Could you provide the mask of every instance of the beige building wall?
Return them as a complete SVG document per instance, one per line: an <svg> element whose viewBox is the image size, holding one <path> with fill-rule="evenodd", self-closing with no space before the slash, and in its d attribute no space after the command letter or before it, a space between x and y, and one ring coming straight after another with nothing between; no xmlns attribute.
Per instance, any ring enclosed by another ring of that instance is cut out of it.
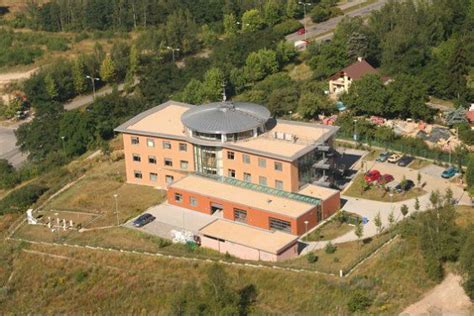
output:
<svg viewBox="0 0 474 316"><path fill-rule="evenodd" d="M251 175L251 183L260 184L260 177L264 177L266 180L266 185L272 188L276 188L276 181L281 181L283 185L282 189L286 191L297 191L299 186L298 169L293 163L285 161L233 150L227 149L223 149L223 175L229 178L229 169L235 170L235 178L244 181L244 173L247 173ZM250 159L249 163L244 162L243 155L248 155ZM275 169L275 163L281 164L281 171ZM234 152L234 159L229 159L229 152ZM258 160L265 161L265 166L260 165Z"/></svg>
<svg viewBox="0 0 474 316"><path fill-rule="evenodd" d="M183 177L188 173L194 171L194 166L193 145L188 142L154 137L123 134L125 161L127 182L129 183L153 186L162 188L166 188L167 184L167 176L175 181ZM138 138L139 144L132 144L132 138ZM186 144L186 151L180 149L180 144ZM143 178L137 178L134 174L139 171ZM165 159L172 162L172 166L166 166ZM150 163L149 158L155 158L156 163ZM140 161L134 161L134 156L140 157ZM164 143L170 144L171 148L165 148ZM154 175L152 174L156 174L156 180ZM187 161L187 168L183 168L186 166Z"/></svg>

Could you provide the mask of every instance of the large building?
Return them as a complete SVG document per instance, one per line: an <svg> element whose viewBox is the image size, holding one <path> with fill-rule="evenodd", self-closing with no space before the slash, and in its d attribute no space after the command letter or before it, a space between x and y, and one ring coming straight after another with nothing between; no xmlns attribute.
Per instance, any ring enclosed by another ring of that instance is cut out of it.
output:
<svg viewBox="0 0 474 316"><path fill-rule="evenodd" d="M340 208L339 191L313 185L326 180L332 166L333 151L332 146L337 127L273 119L266 108L257 104L238 102L220 102L197 106L170 101L140 114L115 129L123 134L127 181L131 183L153 186L168 190L168 203L216 217L216 221L200 230L203 245L244 258L252 258L256 260L279 260L293 256L297 252L296 239Z"/></svg>

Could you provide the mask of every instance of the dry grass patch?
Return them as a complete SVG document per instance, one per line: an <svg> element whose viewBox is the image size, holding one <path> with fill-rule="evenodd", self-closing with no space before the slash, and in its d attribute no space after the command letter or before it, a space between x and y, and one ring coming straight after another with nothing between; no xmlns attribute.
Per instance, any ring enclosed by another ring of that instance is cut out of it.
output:
<svg viewBox="0 0 474 316"><path fill-rule="evenodd" d="M363 174L358 174L351 185L344 191L344 195L371 200L387 202L398 202L416 198L427 193L422 189L417 187L412 189L407 192L399 193L394 192L391 198L389 194L383 187L373 184L366 191L365 188L366 186Z"/></svg>
<svg viewBox="0 0 474 316"><path fill-rule="evenodd" d="M456 206L456 214L457 212L456 224L460 226L465 228L469 226L470 225L474 225L474 207L470 206L464 206L458 205L460 206Z"/></svg>
<svg viewBox="0 0 474 316"><path fill-rule="evenodd" d="M294 80L298 81L307 80L311 78L313 73L309 66L305 63L300 63L302 64L294 65L292 68L288 67L288 73L290 77Z"/></svg>
<svg viewBox="0 0 474 316"><path fill-rule="evenodd" d="M430 161L419 159L415 159L407 166L410 168L417 170L419 170L432 164Z"/></svg>

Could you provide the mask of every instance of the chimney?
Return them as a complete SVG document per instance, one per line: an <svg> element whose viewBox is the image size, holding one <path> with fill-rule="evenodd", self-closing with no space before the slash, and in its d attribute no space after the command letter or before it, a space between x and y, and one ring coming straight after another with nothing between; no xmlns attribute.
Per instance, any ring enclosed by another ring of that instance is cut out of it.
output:
<svg viewBox="0 0 474 316"><path fill-rule="evenodd" d="M360 62L362 62L363 58L364 57L357 57L357 61Z"/></svg>

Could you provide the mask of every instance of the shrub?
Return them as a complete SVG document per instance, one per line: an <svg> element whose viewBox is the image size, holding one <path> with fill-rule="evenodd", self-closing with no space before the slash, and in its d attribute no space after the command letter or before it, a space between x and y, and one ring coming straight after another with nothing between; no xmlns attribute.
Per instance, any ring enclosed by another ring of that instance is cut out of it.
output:
<svg viewBox="0 0 474 316"><path fill-rule="evenodd" d="M299 21L292 19L290 19L273 26L273 31L278 34L283 36L294 32L303 27L303 26Z"/></svg>
<svg viewBox="0 0 474 316"><path fill-rule="evenodd" d="M325 247L325 252L328 254L332 254L336 252L337 248L338 247L334 245L330 242L328 242Z"/></svg>
<svg viewBox="0 0 474 316"><path fill-rule="evenodd" d="M318 258L318 256L317 256L312 252L311 252L307 255L307 259L308 263L313 263L317 262Z"/></svg>
<svg viewBox="0 0 474 316"><path fill-rule="evenodd" d="M369 307L370 307L372 303L372 299L367 296L359 291L355 291L357 292L353 293L347 304L347 306L350 312L355 313L353 312L364 311Z"/></svg>
<svg viewBox="0 0 474 316"><path fill-rule="evenodd" d="M80 270L82 271L77 271L74 275L74 280L77 282L75 283L80 283L86 279L88 275L88 273L87 272Z"/></svg>
<svg viewBox="0 0 474 316"><path fill-rule="evenodd" d="M29 184L22 187L13 191L0 201L0 215L7 213L17 212L21 212L26 210L29 206L36 202L42 194L46 192L48 188L38 185L33 184Z"/></svg>
<svg viewBox="0 0 474 316"><path fill-rule="evenodd" d="M18 175L16 171L10 163L5 159L0 159L0 188L2 189L11 188L17 184L18 184L20 180Z"/></svg>

